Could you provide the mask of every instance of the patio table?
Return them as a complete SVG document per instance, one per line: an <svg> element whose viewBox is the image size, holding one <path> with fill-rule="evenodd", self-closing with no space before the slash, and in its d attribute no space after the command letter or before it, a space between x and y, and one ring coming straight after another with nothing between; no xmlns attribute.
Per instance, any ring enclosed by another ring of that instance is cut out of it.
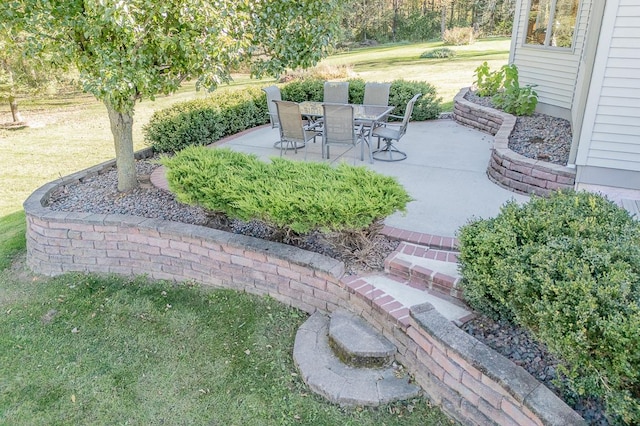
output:
<svg viewBox="0 0 640 426"><path fill-rule="evenodd" d="M351 104L354 112L354 121L366 128L371 129L376 122L381 121L391 113L396 106L371 105L355 104ZM323 102L307 101L299 103L301 115L308 117L311 120L317 120L321 118L323 114ZM362 139L367 143L371 154L371 132Z"/></svg>

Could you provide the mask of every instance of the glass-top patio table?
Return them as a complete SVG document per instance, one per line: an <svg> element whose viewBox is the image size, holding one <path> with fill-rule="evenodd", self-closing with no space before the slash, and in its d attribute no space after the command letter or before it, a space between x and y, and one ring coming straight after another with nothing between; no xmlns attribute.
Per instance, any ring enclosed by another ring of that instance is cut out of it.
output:
<svg viewBox="0 0 640 426"><path fill-rule="evenodd" d="M352 104L354 115L354 121L358 124L363 126L363 129L371 129L376 122L384 120L395 108L395 106L372 105ZM323 102L307 101L299 103L300 112L302 116L306 116L311 120L317 120L323 116ZM372 163L373 161L371 154L371 132L365 135L363 133L363 139L369 147L369 156Z"/></svg>
<svg viewBox="0 0 640 426"><path fill-rule="evenodd" d="M369 122L371 123L383 120L396 106L369 105L355 104L351 104L354 110L354 119L361 122ZM323 107L322 109L323 102L305 101L299 104L300 110L302 115L314 118L322 117L323 113Z"/></svg>

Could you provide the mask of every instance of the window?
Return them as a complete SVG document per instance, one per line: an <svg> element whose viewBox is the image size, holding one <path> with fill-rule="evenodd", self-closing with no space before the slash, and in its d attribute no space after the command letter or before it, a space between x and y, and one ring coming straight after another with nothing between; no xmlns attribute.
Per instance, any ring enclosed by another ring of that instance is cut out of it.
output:
<svg viewBox="0 0 640 426"><path fill-rule="evenodd" d="M579 3L579 0L531 0L531 3L528 15L528 24L526 38L526 44L568 48L572 47L574 33Z"/></svg>

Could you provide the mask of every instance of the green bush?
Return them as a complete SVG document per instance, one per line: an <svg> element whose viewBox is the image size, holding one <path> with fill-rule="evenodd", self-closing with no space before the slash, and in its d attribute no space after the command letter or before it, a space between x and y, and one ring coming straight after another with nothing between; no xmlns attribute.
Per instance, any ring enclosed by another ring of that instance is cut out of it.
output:
<svg viewBox="0 0 640 426"><path fill-rule="evenodd" d="M158 152L176 152L188 146L208 145L224 137L269 122L265 93L256 87L230 92L215 93L209 98L180 103L166 109L155 112L150 121L145 127L145 141ZM392 114L403 115L407 102L417 93L424 94L415 105L412 117L418 121L437 118L441 110L441 98L437 98L435 88L430 84L423 82L408 82L396 79L390 89L390 105L398 105ZM281 87L282 99L295 102L312 101L322 102L324 81L316 79L292 81ZM349 99L350 103L362 103L365 82L361 79L350 79Z"/></svg>
<svg viewBox="0 0 640 426"><path fill-rule="evenodd" d="M324 81L320 79L307 79L305 80L299 80L291 82L282 87L281 88L282 98L285 100L296 102L310 101L321 102L323 98Z"/></svg>
<svg viewBox="0 0 640 426"><path fill-rule="evenodd" d="M359 231L367 228L375 222L397 211L404 211L410 197L396 179L378 174L364 167L357 167L344 164L334 167L324 163L300 162L274 157L270 163L261 162L256 156L232 151L227 149L209 149L202 147L190 147L161 162L168 168L167 177L170 188L181 202L199 205L213 212L221 212L230 217L247 221L257 219L279 228L297 233L305 233L312 230L335 231Z"/></svg>
<svg viewBox="0 0 640 426"><path fill-rule="evenodd" d="M447 48L436 48L438 49L433 49L429 51L423 52L420 56L420 58L439 59L443 59L455 57L456 53L454 50Z"/></svg>
<svg viewBox="0 0 640 426"><path fill-rule="evenodd" d="M159 152L175 152L187 146L210 144L224 137L269 122L266 101L266 95L259 88L248 88L242 91L224 92L215 92L208 98L179 103L171 107L155 112L144 129L146 142Z"/></svg>
<svg viewBox="0 0 640 426"><path fill-rule="evenodd" d="M465 298L474 308L491 316L509 319L529 329L567 364L562 367L572 392L604 399L608 416L615 422L638 424L640 420L640 305L640 224L632 219L626 211L600 196L588 193L558 192L547 199L535 198L522 206L512 201L503 206L499 215L493 219L472 221L459 231L461 268Z"/></svg>
<svg viewBox="0 0 640 426"><path fill-rule="evenodd" d="M445 45L467 45L475 43L475 38L473 28L469 27L454 27L454 28L445 30L443 37L443 41Z"/></svg>
<svg viewBox="0 0 640 426"><path fill-rule="evenodd" d="M396 108L391 113L398 116L403 116L405 112L407 103L415 94L422 93L422 95L415 104L412 115L412 119L416 121L422 121L437 118L441 111L441 103L442 99L437 96L435 87L428 83L424 82L412 81L396 80L391 83L389 105L396 105Z"/></svg>

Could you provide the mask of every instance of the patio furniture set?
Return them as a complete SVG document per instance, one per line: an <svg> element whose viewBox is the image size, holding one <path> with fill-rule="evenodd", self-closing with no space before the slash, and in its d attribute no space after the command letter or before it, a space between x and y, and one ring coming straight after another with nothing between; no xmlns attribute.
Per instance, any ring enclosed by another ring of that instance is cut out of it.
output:
<svg viewBox="0 0 640 426"><path fill-rule="evenodd" d="M280 139L273 146L279 148L281 156L287 150L305 148L305 160L309 141L315 142L319 136L322 141L322 158L330 159L330 145L352 146L354 150L354 162L357 155L356 146L360 144L360 160L364 161L365 144L367 145L368 157L372 164L374 159L382 161L401 161L408 157L393 144L399 141L406 132L415 102L422 94L416 94L407 104L404 116L400 117L390 114L396 106L388 106L389 100L390 83L365 83L363 104L348 104L349 82L324 82L323 102L306 101L299 103L282 100L280 89L275 85L264 88L267 98L271 127L279 129ZM391 117L403 120L398 124L390 124L386 121ZM372 150L372 139L377 138L377 148ZM381 140L384 144L381 148Z"/></svg>

